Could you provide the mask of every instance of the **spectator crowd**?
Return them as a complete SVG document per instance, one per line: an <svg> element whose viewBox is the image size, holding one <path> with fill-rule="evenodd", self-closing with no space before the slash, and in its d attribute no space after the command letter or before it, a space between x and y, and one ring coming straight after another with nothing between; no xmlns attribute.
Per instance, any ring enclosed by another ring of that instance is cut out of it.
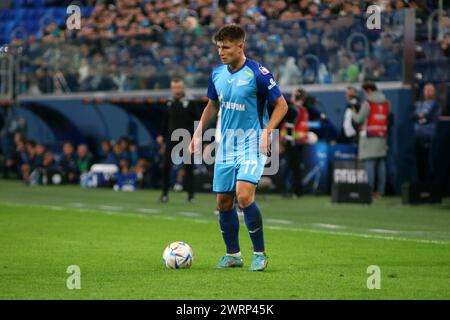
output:
<svg viewBox="0 0 450 320"><path fill-rule="evenodd" d="M122 137L115 143L106 140L101 142L101 151L94 154L86 144L79 144L75 147L73 143L67 141L63 143L61 152L54 152L45 146L25 137L24 133L18 132L14 135L14 148L4 153L2 164L2 178L19 178L29 185L48 184L59 184L63 183L76 184L80 183L80 177L90 171L92 165L96 163L103 164L111 164L116 165L120 174L126 175L132 173L136 174L140 187L145 187L152 183L149 176L151 167L151 162L141 155L135 142L126 137Z"/></svg>
<svg viewBox="0 0 450 320"><path fill-rule="evenodd" d="M426 6L424 1L376 1L328 0L316 1L308 0L292 1L282 0L266 1L249 0L218 1L217 8L212 0L187 1L177 0L168 1L158 0L143 1L133 0L98 1L89 16L84 16L81 21L81 30L75 31L67 30L65 23L50 22L37 36L32 35L25 39L13 39L11 45L22 47L21 92L34 94L61 91L94 91L115 90L119 91L168 88L172 77L177 76L185 79L187 87L205 87L212 67L219 62L211 36L218 28L226 23L238 23L246 27L248 35L247 46L248 55L266 65L272 72L281 85L292 85L316 83L357 82L370 79L379 81L400 80L402 72L403 7L414 7L425 14L430 12L432 8ZM370 4L379 4L383 10L382 32L371 32L366 28L365 11ZM55 81L55 74L63 75L64 80ZM443 42L442 51L447 52L448 42Z"/></svg>

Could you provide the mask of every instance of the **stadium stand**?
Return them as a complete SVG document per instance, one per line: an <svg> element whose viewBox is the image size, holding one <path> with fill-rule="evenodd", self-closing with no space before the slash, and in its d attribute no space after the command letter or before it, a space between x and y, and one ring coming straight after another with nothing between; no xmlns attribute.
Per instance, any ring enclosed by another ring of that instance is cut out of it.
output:
<svg viewBox="0 0 450 320"><path fill-rule="evenodd" d="M274 5L269 1L219 1L219 6L215 10L211 1L183 2L121 0L99 2L94 6L83 6L82 30L76 33L65 30L66 7L42 7L56 2L36 2L31 8L26 0L20 8L1 10L0 16L4 17L3 33L5 42L24 47L22 69L24 80L21 93L52 93L58 88L44 80L50 72L62 75L67 83L62 90L73 92L83 91L130 90L167 88L170 77L174 74L185 76L188 87L205 87L210 66L218 63L210 37L215 30L224 23L236 22L245 25L249 33L248 45L249 55L269 66L278 65L277 69L272 71L282 84L294 85L316 83L357 82L368 78L381 81L400 80L402 72L402 58L401 49L403 16L400 11L394 11L405 5L403 1L396 1L393 6L385 6L384 25L390 26L380 32L369 32L364 26L365 20L361 14L370 3L354 1L323 1L320 5L311 1L290 2L277 0Z"/></svg>

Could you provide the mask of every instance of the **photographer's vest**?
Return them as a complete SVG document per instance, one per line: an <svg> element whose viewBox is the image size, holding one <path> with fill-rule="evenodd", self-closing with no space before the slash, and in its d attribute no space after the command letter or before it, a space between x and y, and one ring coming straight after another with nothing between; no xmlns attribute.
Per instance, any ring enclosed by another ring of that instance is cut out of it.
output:
<svg viewBox="0 0 450 320"><path fill-rule="evenodd" d="M390 107L388 102L386 99L383 103L379 103L372 101L368 100L370 108L369 114L367 120L360 130L363 132L365 132L367 137L382 137L382 138L387 136L388 128L388 119Z"/></svg>
<svg viewBox="0 0 450 320"><path fill-rule="evenodd" d="M305 107L301 106L297 108L298 114L293 124L288 122L282 124L281 129L281 137L289 141L294 141L297 143L303 144L308 142L308 134L309 128L308 124L309 118L308 110Z"/></svg>

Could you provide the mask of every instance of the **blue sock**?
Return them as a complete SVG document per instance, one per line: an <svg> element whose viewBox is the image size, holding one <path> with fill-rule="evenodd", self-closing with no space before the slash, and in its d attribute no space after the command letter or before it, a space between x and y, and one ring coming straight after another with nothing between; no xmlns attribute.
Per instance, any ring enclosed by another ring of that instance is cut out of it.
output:
<svg viewBox="0 0 450 320"><path fill-rule="evenodd" d="M226 246L226 250L228 254L231 254L240 252L239 242L238 238L239 228L239 221L236 209L234 206L233 209L227 212L223 211L219 211L219 220L223 238Z"/></svg>
<svg viewBox="0 0 450 320"><path fill-rule="evenodd" d="M259 209L254 201L252 204L245 208L243 208L244 216L245 223L249 232L249 234L253 244L254 252L264 252L264 246L263 227L263 223L261 215Z"/></svg>

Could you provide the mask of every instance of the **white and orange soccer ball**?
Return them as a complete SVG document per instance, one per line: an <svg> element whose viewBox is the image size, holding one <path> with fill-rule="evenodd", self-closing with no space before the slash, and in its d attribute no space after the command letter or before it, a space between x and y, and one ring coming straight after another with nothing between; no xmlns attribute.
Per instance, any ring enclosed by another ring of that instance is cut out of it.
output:
<svg viewBox="0 0 450 320"><path fill-rule="evenodd" d="M170 269L183 269L188 268L192 265L193 259L193 252L190 246L186 243L179 241L168 244L163 253L163 261L166 267Z"/></svg>

